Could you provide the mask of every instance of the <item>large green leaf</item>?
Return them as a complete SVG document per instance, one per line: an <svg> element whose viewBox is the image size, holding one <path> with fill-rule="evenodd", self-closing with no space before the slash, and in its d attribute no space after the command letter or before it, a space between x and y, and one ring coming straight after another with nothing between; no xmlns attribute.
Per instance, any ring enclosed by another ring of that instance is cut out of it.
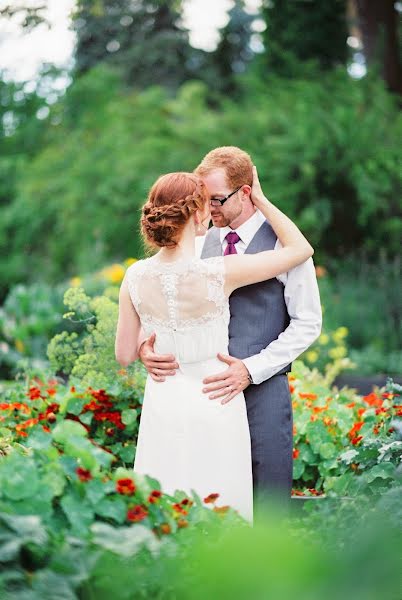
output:
<svg viewBox="0 0 402 600"><path fill-rule="evenodd" d="M67 419L58 424L54 429L52 433L53 437L56 442L64 443L68 441L72 436L77 437L87 437L87 431L83 425L75 421Z"/></svg>
<svg viewBox="0 0 402 600"><path fill-rule="evenodd" d="M23 457L14 453L0 461L0 478L1 492L7 497L14 500L26 499L35 496L39 485L37 467L34 461L28 457Z"/></svg>

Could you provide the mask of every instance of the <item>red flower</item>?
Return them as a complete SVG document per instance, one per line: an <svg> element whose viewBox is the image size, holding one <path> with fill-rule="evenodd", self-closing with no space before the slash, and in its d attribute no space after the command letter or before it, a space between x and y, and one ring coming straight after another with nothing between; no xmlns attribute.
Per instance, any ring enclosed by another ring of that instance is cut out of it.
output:
<svg viewBox="0 0 402 600"><path fill-rule="evenodd" d="M169 524L168 523L164 523L160 525L160 531L164 534L170 534L171 532L171 528Z"/></svg>
<svg viewBox="0 0 402 600"><path fill-rule="evenodd" d="M27 419L25 422L17 424L15 428L17 432L28 427L31 427L39 422L39 419L37 418L30 418L32 419Z"/></svg>
<svg viewBox="0 0 402 600"><path fill-rule="evenodd" d="M178 528L183 528L187 527L189 523L188 522L186 519L178 519L177 524Z"/></svg>
<svg viewBox="0 0 402 600"><path fill-rule="evenodd" d="M360 418L366 411L367 410L363 407L362 407L357 410L357 413Z"/></svg>
<svg viewBox="0 0 402 600"><path fill-rule="evenodd" d="M92 411L101 410L102 408L103 407L99 404L98 404L93 400L91 400L91 401L83 406L83 410L84 412L88 411Z"/></svg>
<svg viewBox="0 0 402 600"><path fill-rule="evenodd" d="M317 395L313 393L305 393L299 392L299 397L303 399L315 400L317 399Z"/></svg>
<svg viewBox="0 0 402 600"><path fill-rule="evenodd" d="M227 505L223 506L219 506L221 507L215 506L214 506L213 510L218 513L223 514L224 514L228 511L230 507Z"/></svg>
<svg viewBox="0 0 402 600"><path fill-rule="evenodd" d="M42 425L42 429L46 432L50 433L51 431L49 427L45 425Z"/></svg>
<svg viewBox="0 0 402 600"><path fill-rule="evenodd" d="M96 390L91 389L93 388L88 388L90 392L91 395L99 402L103 403L107 402L108 403L110 399L110 397L106 392L104 389Z"/></svg>
<svg viewBox="0 0 402 600"><path fill-rule="evenodd" d="M80 481L85 482L90 481L88 480L92 479L92 475L90 471L86 469L81 467L77 467L76 470L76 472Z"/></svg>
<svg viewBox="0 0 402 600"><path fill-rule="evenodd" d="M313 411L314 413L318 413L326 410L327 408L328 410L328 405L323 405L325 406L317 406L313 407Z"/></svg>
<svg viewBox="0 0 402 600"><path fill-rule="evenodd" d="M94 415L94 420L99 421L103 421L107 420L114 424L117 428L121 429L125 429L125 425L121 422L121 415L118 411L113 412L109 412L105 411L106 412L95 412Z"/></svg>
<svg viewBox="0 0 402 600"><path fill-rule="evenodd" d="M381 408L376 408L375 413L376 415L380 415L385 416L387 415L387 408L383 407L379 407Z"/></svg>
<svg viewBox="0 0 402 600"><path fill-rule="evenodd" d="M153 490L149 496L148 498L148 502L152 504L152 503L156 503L158 499L162 496L162 492L159 490Z"/></svg>
<svg viewBox="0 0 402 600"><path fill-rule="evenodd" d="M187 515L188 513L188 511L183 508L181 504L182 503L174 503L172 506L173 510L180 514Z"/></svg>
<svg viewBox="0 0 402 600"><path fill-rule="evenodd" d="M355 406L355 402L351 402L345 405L347 406L345 407L352 408Z"/></svg>
<svg viewBox="0 0 402 600"><path fill-rule="evenodd" d="M56 394L57 393L57 389L53 387L49 388L46 391L49 396L52 396Z"/></svg>
<svg viewBox="0 0 402 600"><path fill-rule="evenodd" d="M377 396L374 392L373 392L368 395L363 397L363 400L370 406L372 406L381 407L383 403L383 400Z"/></svg>
<svg viewBox="0 0 402 600"><path fill-rule="evenodd" d="M39 388L35 386L31 386L29 389L29 391L26 395L32 400L38 399L42 397L40 388Z"/></svg>
<svg viewBox="0 0 402 600"><path fill-rule="evenodd" d="M70 388L70 392L73 393L77 390L76 389L75 386L71 386Z"/></svg>
<svg viewBox="0 0 402 600"><path fill-rule="evenodd" d="M363 440L363 436L361 435L359 436L358 436L352 439L351 441L353 445L357 445L361 440L362 438Z"/></svg>
<svg viewBox="0 0 402 600"><path fill-rule="evenodd" d="M289 384L289 389L291 394L293 394L295 390L295 387L291 384Z"/></svg>
<svg viewBox="0 0 402 600"><path fill-rule="evenodd" d="M211 493L205 498L204 499L204 503L208 504L210 503L214 503L217 499L219 496L219 494L217 493Z"/></svg>
<svg viewBox="0 0 402 600"><path fill-rule="evenodd" d="M135 484L133 480L129 478L122 478L117 480L116 485L116 491L120 494L126 495L130 495L134 494L136 489Z"/></svg>
<svg viewBox="0 0 402 600"><path fill-rule="evenodd" d="M300 453L299 449L295 448L293 448L293 459L297 459Z"/></svg>
<svg viewBox="0 0 402 600"><path fill-rule="evenodd" d="M188 498L185 498L179 503L184 506L190 506L188 507L192 506L193 502L193 501Z"/></svg>
<svg viewBox="0 0 402 600"><path fill-rule="evenodd" d="M358 422L354 423L353 427L350 429L349 434L350 437L354 437L355 433L360 430L364 423L361 421L362 422Z"/></svg>
<svg viewBox="0 0 402 600"><path fill-rule="evenodd" d="M147 517L148 513L145 508L141 505L135 505L127 510L126 519L132 522L138 522L142 520Z"/></svg>

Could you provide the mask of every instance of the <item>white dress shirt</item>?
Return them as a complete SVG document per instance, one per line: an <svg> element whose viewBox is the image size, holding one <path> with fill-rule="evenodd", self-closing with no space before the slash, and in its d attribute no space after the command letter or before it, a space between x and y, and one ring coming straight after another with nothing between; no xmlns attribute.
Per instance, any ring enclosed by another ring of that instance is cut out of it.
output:
<svg viewBox="0 0 402 600"><path fill-rule="evenodd" d="M258 384L268 379L294 360L312 344L320 335L322 323L322 315L320 297L313 260L310 258L303 263L276 277L284 287L284 299L290 319L289 325L280 335L258 354L245 358L243 362L251 375L253 383ZM220 237L223 253L227 245L225 237L229 232L236 231L241 240L235 244L238 254L243 254L265 219L258 209L245 223L233 230L229 227L220 228ZM196 253L200 256L205 237L197 238ZM277 240L274 249L278 249L282 247L281 243Z"/></svg>

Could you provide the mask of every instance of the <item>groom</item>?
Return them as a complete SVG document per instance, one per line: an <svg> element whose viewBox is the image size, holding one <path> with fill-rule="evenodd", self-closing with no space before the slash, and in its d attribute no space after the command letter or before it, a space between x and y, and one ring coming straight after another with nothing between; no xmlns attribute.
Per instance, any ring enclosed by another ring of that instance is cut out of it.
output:
<svg viewBox="0 0 402 600"><path fill-rule="evenodd" d="M230 297L229 356L218 355L226 368L204 380L204 392L213 398L229 400L244 389L251 440L254 493L256 500L279 500L282 504L290 499L292 486L293 424L292 406L287 375L291 368L291 362L311 345L320 334L322 320L320 299L313 261L310 257L306 262L275 278L235 290ZM250 156L238 147L218 147L207 154L195 171L204 181L211 195L211 215L213 226L206 235L201 254L203 258L235 253L255 253L280 247L280 243L270 225L254 206L250 198L252 182L252 162ZM140 358L155 381L162 381L166 375L174 375L177 365L173 356L159 356L153 352L154 337L152 336L141 345Z"/></svg>

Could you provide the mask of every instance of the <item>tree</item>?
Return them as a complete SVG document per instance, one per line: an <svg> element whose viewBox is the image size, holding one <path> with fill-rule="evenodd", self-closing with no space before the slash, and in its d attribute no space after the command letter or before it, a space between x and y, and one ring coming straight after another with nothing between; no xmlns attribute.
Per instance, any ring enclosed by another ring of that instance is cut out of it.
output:
<svg viewBox="0 0 402 600"><path fill-rule="evenodd" d="M360 0L353 0L357 14L358 22L362 37L364 54L369 67L376 63L380 64L380 71L389 89L401 95L402 91L402 70L399 46L398 31L398 19L400 18L393 0Z"/></svg>
<svg viewBox="0 0 402 600"><path fill-rule="evenodd" d="M187 32L180 23L181 0L163 0L156 3L149 0L79 0L73 16L72 28L77 32L77 43L75 51L76 71L80 75L100 62L106 61L119 67L128 83L140 88L153 84L160 84L168 88L175 89L188 77L188 63L191 52Z"/></svg>
<svg viewBox="0 0 402 600"><path fill-rule="evenodd" d="M231 94L237 89L236 76L244 72L254 56L250 43L253 32L252 27L255 16L248 13L245 10L244 0L235 0L234 6L228 12L229 20L227 24L220 32L220 41L216 49L211 56L212 65L216 72L217 77L216 84L218 89L225 94Z"/></svg>
<svg viewBox="0 0 402 600"><path fill-rule="evenodd" d="M263 34L265 49L265 64L268 64L269 70L280 75L293 76L300 72L301 64L308 61L315 61L322 70L328 70L340 64L345 64L348 56L347 38L348 32L346 14L346 0L333 0L326 2L319 0L263 0L262 7L262 15L266 23L266 28Z"/></svg>

